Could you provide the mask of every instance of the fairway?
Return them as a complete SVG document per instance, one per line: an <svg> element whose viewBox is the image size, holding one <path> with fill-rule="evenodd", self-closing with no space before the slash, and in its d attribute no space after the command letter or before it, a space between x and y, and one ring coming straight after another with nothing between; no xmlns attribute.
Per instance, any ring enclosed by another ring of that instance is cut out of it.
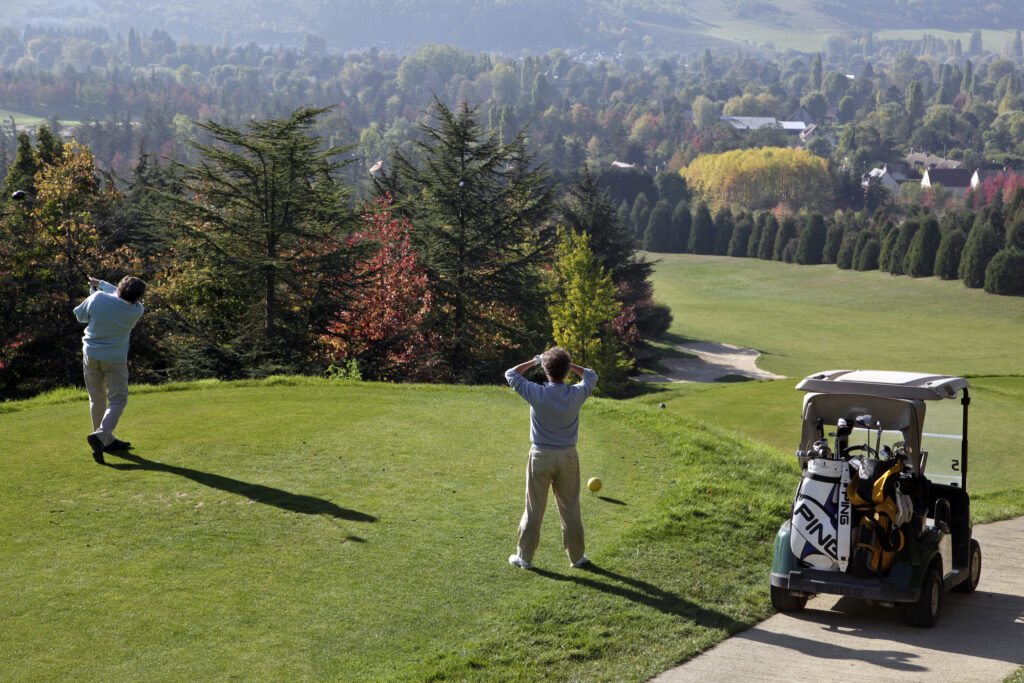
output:
<svg viewBox="0 0 1024 683"><path fill-rule="evenodd" d="M755 259L669 254L649 254L659 260L653 278L656 299L671 306L674 318L669 333L679 338L722 342L750 347L761 351L760 367L795 379L825 369L864 368L929 372L959 375L1024 375L1024 355L1019 344L1024 335L1024 298L994 296L956 281L943 281L933 278L894 277L878 271L860 272L838 270L834 265L804 266Z"/></svg>
<svg viewBox="0 0 1024 683"><path fill-rule="evenodd" d="M135 392L120 434L136 443L130 456L109 456L107 468L93 463L83 436L89 413L84 397L6 405L0 421L9 446L0 457L2 507L0 645L8 678L120 680L240 678L367 680L421 680L435 675L484 680L580 676L589 680L642 680L770 614L763 578L778 520L785 514L796 474L778 453L644 405L594 399L583 409L580 447L583 478L601 476L601 494L583 493L583 514L594 571L569 570L551 503L533 573L507 566L523 504L523 476L528 439L528 407L507 388L365 384L293 379L233 385L199 384L192 390Z"/></svg>

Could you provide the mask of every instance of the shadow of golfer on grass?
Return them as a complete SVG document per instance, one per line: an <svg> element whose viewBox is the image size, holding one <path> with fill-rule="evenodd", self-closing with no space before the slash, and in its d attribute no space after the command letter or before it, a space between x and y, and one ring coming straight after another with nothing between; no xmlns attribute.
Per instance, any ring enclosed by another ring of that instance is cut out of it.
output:
<svg viewBox="0 0 1024 683"><path fill-rule="evenodd" d="M124 471L133 470L144 470L166 472L187 478L208 487L232 493L262 504L269 505L293 512L314 515L329 515L338 519L362 522L376 522L378 518L361 512L340 507L329 501L311 496L291 493L280 489L246 482L215 474L208 473L188 468L164 464L148 460L130 452L125 451L116 454L134 464L106 463L111 468Z"/></svg>
<svg viewBox="0 0 1024 683"><path fill-rule="evenodd" d="M703 626L723 629L731 635L750 628L751 624L738 621L726 614L700 606L680 596L641 580L625 576L600 567L591 562L584 567L583 571L624 585L594 579L580 574L566 575L535 568L531 570L539 575L553 580L571 582L610 594L615 595L658 610L666 614L683 617Z"/></svg>

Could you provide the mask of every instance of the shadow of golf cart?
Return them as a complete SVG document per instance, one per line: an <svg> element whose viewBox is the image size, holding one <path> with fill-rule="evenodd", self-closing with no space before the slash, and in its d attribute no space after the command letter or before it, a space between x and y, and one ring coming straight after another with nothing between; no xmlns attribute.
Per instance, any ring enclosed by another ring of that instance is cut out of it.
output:
<svg viewBox="0 0 1024 683"><path fill-rule="evenodd" d="M937 623L944 590L974 592L981 574L981 549L972 536L967 486L969 382L959 377L900 372L834 370L807 376L795 387L804 392L801 447L796 453L802 474L789 519L781 526L776 539L770 582L771 603L781 612L800 612L810 596L821 593L865 599L883 607L900 606L906 623L927 628ZM930 430L925 431L926 405Z"/></svg>

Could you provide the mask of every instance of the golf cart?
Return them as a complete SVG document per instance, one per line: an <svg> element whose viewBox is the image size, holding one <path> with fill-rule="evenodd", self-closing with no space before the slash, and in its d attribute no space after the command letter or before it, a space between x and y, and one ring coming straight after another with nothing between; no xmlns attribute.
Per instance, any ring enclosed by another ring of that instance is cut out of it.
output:
<svg viewBox="0 0 1024 683"><path fill-rule="evenodd" d="M806 392L803 402L801 448L796 453L802 475L789 518L781 527L776 538L770 581L771 603L781 612L801 611L810 596L820 593L862 598L885 607L901 606L906 623L929 628L937 622L944 590L972 593L980 582L981 549L972 536L967 482L969 381L958 377L904 372L835 370L807 376L795 388ZM928 403L929 431L923 430Z"/></svg>

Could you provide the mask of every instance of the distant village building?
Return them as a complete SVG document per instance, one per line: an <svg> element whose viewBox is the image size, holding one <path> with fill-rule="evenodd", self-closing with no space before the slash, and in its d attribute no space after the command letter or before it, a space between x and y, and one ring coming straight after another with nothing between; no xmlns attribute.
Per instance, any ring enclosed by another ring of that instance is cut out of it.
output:
<svg viewBox="0 0 1024 683"><path fill-rule="evenodd" d="M929 187L940 185L953 196L964 196L972 184L972 179L975 173L967 169L951 168L936 168L925 170L922 176L921 187Z"/></svg>
<svg viewBox="0 0 1024 683"><path fill-rule="evenodd" d="M862 187L867 188L872 179L877 179L879 183L893 194L896 195L900 192L900 183L885 167L880 168L875 168L868 172L862 175L861 182Z"/></svg>
<svg viewBox="0 0 1024 683"><path fill-rule="evenodd" d="M721 116L720 120L727 122L736 130L744 132L766 128L779 128L789 134L798 135L806 129L807 125L802 121L780 121L772 117L725 116Z"/></svg>

